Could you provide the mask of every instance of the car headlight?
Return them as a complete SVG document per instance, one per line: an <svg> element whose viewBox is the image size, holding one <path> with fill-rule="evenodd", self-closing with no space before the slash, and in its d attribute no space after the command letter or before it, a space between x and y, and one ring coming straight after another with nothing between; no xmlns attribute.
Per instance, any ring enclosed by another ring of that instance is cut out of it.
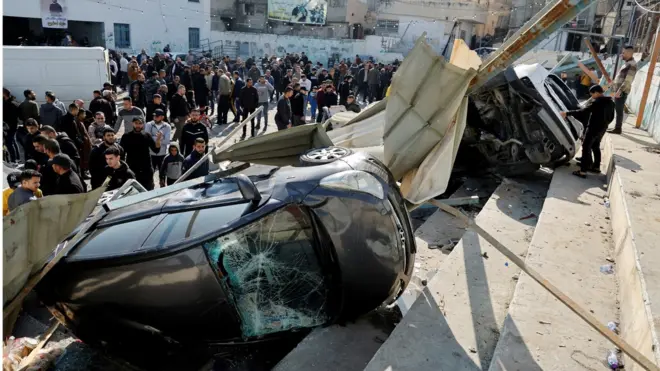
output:
<svg viewBox="0 0 660 371"><path fill-rule="evenodd" d="M342 189L366 193L374 196L380 199L384 199L384 191L381 183L372 175L364 171L348 170L325 177L320 181L320 185L327 188Z"/></svg>

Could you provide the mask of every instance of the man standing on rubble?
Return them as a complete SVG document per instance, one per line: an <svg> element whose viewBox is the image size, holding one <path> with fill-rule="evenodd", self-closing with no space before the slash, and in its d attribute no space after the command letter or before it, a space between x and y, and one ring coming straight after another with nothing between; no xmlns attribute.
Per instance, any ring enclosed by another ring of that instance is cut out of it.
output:
<svg viewBox="0 0 660 371"><path fill-rule="evenodd" d="M633 57L633 46L628 45L625 46L622 54L622 58L625 62L621 69L617 75L615 80L611 87L611 91L614 92L616 111L616 121L615 128L609 132L615 134L621 134L624 115L624 109L627 97L629 95L634 78L637 71L637 64Z"/></svg>
<svg viewBox="0 0 660 371"><path fill-rule="evenodd" d="M614 118L615 108L615 104L610 97L605 96L603 88L599 85L594 85L589 90L591 97L590 101L583 107L577 110L565 112L560 112L562 117L572 116L581 121L589 120L584 135L582 150L582 158L580 159L580 169L572 174L582 178L586 178L586 172L600 173L600 163L601 159L600 142L606 131L608 125Z"/></svg>

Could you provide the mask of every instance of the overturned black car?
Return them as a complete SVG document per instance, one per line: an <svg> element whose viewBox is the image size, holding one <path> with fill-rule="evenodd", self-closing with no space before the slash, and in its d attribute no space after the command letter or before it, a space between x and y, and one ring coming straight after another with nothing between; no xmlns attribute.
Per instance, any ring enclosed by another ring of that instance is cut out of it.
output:
<svg viewBox="0 0 660 371"><path fill-rule="evenodd" d="M209 348L214 345L258 342L275 339L282 333L353 319L383 304L391 303L403 292L412 274L416 247L408 214L396 183L383 163L367 155L336 147L310 151L301 157L302 167L253 166L233 176L218 179L212 174L192 186L111 211L99 221L36 287L40 298L62 322L84 341L92 344L142 348L155 342L166 345Z"/></svg>

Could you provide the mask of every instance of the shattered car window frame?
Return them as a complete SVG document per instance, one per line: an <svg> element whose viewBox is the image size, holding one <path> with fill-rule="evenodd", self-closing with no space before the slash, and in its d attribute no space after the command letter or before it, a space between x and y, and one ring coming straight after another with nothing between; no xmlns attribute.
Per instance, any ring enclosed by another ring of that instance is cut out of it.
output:
<svg viewBox="0 0 660 371"><path fill-rule="evenodd" d="M244 337L249 338L299 328L309 328L325 324L330 318L326 303L328 285L315 250L317 243L311 217L307 211L297 205L289 205L231 232L216 237L202 244L213 269L229 294L241 319L241 329Z"/></svg>

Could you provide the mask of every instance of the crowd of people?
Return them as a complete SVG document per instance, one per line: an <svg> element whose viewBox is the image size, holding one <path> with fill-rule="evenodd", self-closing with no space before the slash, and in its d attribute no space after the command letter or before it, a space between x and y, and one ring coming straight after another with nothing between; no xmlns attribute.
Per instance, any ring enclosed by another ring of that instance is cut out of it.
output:
<svg viewBox="0 0 660 371"><path fill-rule="evenodd" d="M384 97L399 63L387 64L364 61L357 55L353 61L342 60L327 69L322 63L313 64L305 54L288 54L282 57L266 56L259 61L255 58L241 59L197 57L190 53L184 58L174 58L165 52L150 56L144 51L136 56L113 53L110 62L111 80L95 92L87 108L83 99L78 99L68 105L58 99L55 92L49 91L44 94L45 103L38 105L35 91L23 90L23 100L19 101L8 89L3 89L5 162L22 163L22 171L8 174L7 179L10 187L3 192L3 215L34 198L51 195L81 193L100 187L109 176L108 190L120 188L127 180L134 179L148 190L154 189L156 178L161 187L174 183L189 169L196 167L189 178L203 176L209 173L208 161L195 166L208 150L209 132L213 125L225 125L245 120L260 107L264 108L251 122L250 136L257 136L260 129L267 131L269 106L275 102L275 125L281 130L311 122L322 122L330 107L340 105L353 112L360 112L361 106ZM245 125L241 139L245 139L248 132ZM118 100L121 91L127 94Z"/></svg>

